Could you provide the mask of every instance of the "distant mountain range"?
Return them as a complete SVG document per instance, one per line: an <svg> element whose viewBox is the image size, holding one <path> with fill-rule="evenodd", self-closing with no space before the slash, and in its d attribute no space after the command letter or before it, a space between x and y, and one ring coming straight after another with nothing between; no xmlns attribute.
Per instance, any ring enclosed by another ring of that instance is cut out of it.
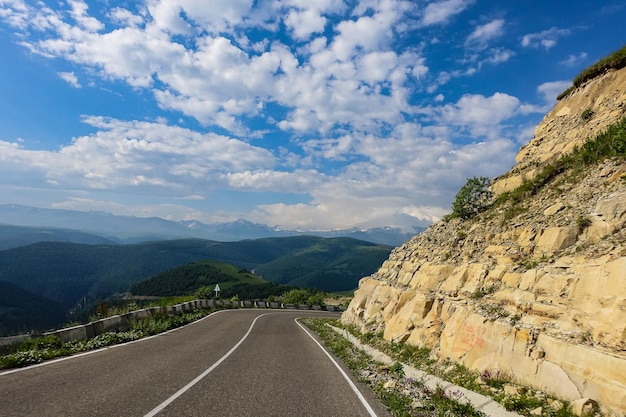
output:
<svg viewBox="0 0 626 417"><path fill-rule="evenodd" d="M70 210L41 208L12 204L0 205L0 250L43 241L55 241L94 244L123 244L162 240L188 238L196 238L227 242L261 238L309 235L321 237L348 237L391 246L398 246L426 228L416 226L413 233L407 233L398 228L386 227L366 229L354 229L326 231L302 231L288 230L256 223L241 219L233 222L207 224L196 221L171 221L155 217L142 218L138 217L114 215L109 213L92 211L88 212Z"/></svg>

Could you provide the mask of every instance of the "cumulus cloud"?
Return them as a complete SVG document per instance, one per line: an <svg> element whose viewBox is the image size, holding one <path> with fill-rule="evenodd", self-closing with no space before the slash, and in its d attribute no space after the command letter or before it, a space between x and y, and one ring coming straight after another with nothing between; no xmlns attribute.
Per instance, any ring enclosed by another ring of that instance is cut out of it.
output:
<svg viewBox="0 0 626 417"><path fill-rule="evenodd" d="M423 11L421 21L421 25L428 26L438 24L445 24L454 16L460 13L475 2L472 0L445 0L443 1L434 2L428 4Z"/></svg>
<svg viewBox="0 0 626 417"><path fill-rule="evenodd" d="M59 72L58 74L61 79L62 79L75 88L80 88L82 87L78 80L77 76L72 72Z"/></svg>
<svg viewBox="0 0 626 417"><path fill-rule="evenodd" d="M148 2L148 9L154 24L158 29L177 35L186 35L195 30L206 30L214 34L231 29L242 22L248 15L253 5L253 0L153 0Z"/></svg>
<svg viewBox="0 0 626 417"><path fill-rule="evenodd" d="M319 10L310 8L305 10L291 10L285 18L285 23L292 33L295 38L299 40L307 40L314 33L322 33L326 24L326 18L320 14Z"/></svg>
<svg viewBox="0 0 626 417"><path fill-rule="evenodd" d="M409 214L415 218L429 221L438 220L449 211L452 197L466 178L477 175L493 177L506 171L517 150L517 145L511 140L503 138L460 146L448 141L435 140L415 133L417 126L407 126L391 138L362 137L356 140L355 151L367 157L367 162L351 163L344 171L333 177L328 177L317 187L311 189L312 201L308 203L287 204L283 203L262 205L252 213L256 221L272 224L280 219L280 223L297 228L308 228L324 225L328 228L342 228L347 224L365 227L374 224L385 224L401 227L406 225L397 217L399 213ZM431 205L419 204L423 201L429 201Z"/></svg>
<svg viewBox="0 0 626 417"><path fill-rule="evenodd" d="M553 105L556 101L556 97L562 92L566 89L571 86L571 81L562 80L558 81L547 82L542 84L537 87L537 91L543 96L544 101Z"/></svg>
<svg viewBox="0 0 626 417"><path fill-rule="evenodd" d="M519 109L521 103L518 98L504 93L496 93L489 97L477 94L470 94L462 96L455 104L448 104L436 109L435 114L438 120L454 125L465 126L475 135L487 135L492 137L499 134L499 124L505 120L513 117Z"/></svg>
<svg viewBox="0 0 626 417"><path fill-rule="evenodd" d="M32 175L42 181L64 188L111 190L138 190L179 195L202 194L216 187L228 185L224 178L228 174L268 169L276 164L274 156L268 151L231 138L213 134L203 134L179 127L147 122L128 122L100 117L86 117L85 122L98 129L96 134L75 138L73 142L57 151L29 151L10 143L2 143L4 159L3 171L8 172L17 169L23 171L30 167Z"/></svg>
<svg viewBox="0 0 626 417"><path fill-rule="evenodd" d="M588 55L586 52L582 52L578 54L573 54L569 55L567 59L560 61L561 64L566 66L571 67L578 65L586 60Z"/></svg>
<svg viewBox="0 0 626 417"><path fill-rule="evenodd" d="M471 34L467 38L465 42L465 46L470 46L474 48L482 49L486 47L489 41L498 37L502 36L505 21L502 19L497 19L485 24L477 26Z"/></svg>
<svg viewBox="0 0 626 417"><path fill-rule="evenodd" d="M535 33L532 33L524 35L520 44L524 47L534 47L532 48L542 47L548 50L556 45L559 39L563 37L567 36L572 32L568 29L564 29L556 27L552 27L552 28Z"/></svg>
<svg viewBox="0 0 626 417"><path fill-rule="evenodd" d="M440 0L423 6L411 1L394 0L350 2L339 0L279 0L268 2L245 0L148 0L144 6L91 10L83 0L73 0L54 9L39 3L12 2L0 17L20 33L21 44L42 56L63 60L82 71L60 71L57 75L76 88L81 86L76 75L86 73L103 83L118 82L154 101L167 117L146 116L146 120L124 120L98 115L83 118L93 132L80 135L56 150L27 150L21 143L0 142L0 177L27 178L31 186L66 191L68 208L110 207L115 212L133 211L119 202L106 202L102 195L113 191L178 200L151 206L135 203L135 209L144 214L207 217L196 210L184 207L183 200L211 201L211 194L221 189L238 195L264 193L299 195L288 202L270 198L241 208L240 213L256 221L288 227L342 228L354 225L401 224L409 217L431 221L446 213L452 197L466 178L477 175L496 176L508 170L519 142L519 129L507 125L517 116L535 112L546 103L532 105L504 92L482 94L470 91L460 97L445 89L455 81L472 77L485 64L506 63L516 51L492 44L505 35L506 21L498 18L479 25L466 22L457 47L461 54L476 54L462 63L452 57L443 65L425 53L435 42L414 31L434 32L474 4L474 0ZM523 37L522 46L549 48L568 31L556 28ZM537 88L538 96L548 98L560 85L547 83ZM169 119L195 125L198 129L169 125Z"/></svg>

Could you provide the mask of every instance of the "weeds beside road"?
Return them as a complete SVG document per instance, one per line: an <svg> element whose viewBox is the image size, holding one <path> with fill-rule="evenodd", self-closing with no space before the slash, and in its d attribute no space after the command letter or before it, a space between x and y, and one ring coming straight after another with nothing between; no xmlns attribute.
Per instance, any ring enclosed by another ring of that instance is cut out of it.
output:
<svg viewBox="0 0 626 417"><path fill-rule="evenodd" d="M438 385L434 388L425 383L424 379L408 376L404 366L408 366L445 380L447 385L452 384L491 398L500 404L507 410L524 416L561 417L575 417L571 404L548 394L515 384L510 375L500 370L490 370L479 373L449 362L438 362L432 359L428 349L387 341L383 339L381 334L361 333L355 328L342 326L338 320L328 319L305 319L301 321L318 334L327 348L342 360L352 371L358 380L371 388L396 417L417 416L421 417L486 416L483 412L471 405L463 393L459 390L444 389ZM332 328L339 327L347 331L364 344L370 346L392 358L393 364L387 364L377 361ZM596 417L602 415L595 408L589 415Z"/></svg>

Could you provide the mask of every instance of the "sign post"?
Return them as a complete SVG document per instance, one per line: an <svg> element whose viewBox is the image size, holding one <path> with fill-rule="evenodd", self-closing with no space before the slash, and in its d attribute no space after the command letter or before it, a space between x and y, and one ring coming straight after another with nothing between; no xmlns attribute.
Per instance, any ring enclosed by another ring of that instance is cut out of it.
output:
<svg viewBox="0 0 626 417"><path fill-rule="evenodd" d="M219 284L216 284L214 291L215 291L215 297L217 298L219 295L219 293L221 290L219 286Z"/></svg>

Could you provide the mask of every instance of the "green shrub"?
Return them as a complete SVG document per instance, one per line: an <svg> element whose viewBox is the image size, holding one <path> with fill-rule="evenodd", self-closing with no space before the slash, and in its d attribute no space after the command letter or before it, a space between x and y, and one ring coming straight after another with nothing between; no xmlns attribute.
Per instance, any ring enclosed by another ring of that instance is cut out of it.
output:
<svg viewBox="0 0 626 417"><path fill-rule="evenodd" d="M579 216L576 221L578 227L580 232L584 231L587 228L592 225L592 221L589 217L583 216Z"/></svg>
<svg viewBox="0 0 626 417"><path fill-rule="evenodd" d="M398 377L402 378L405 374L403 364L397 361L390 366L390 371Z"/></svg>
<svg viewBox="0 0 626 417"><path fill-rule="evenodd" d="M533 396L530 396L523 392L520 396L513 396L504 398L502 402L503 406L509 411L514 411L520 413L528 412L537 408L544 405L541 400Z"/></svg>
<svg viewBox="0 0 626 417"><path fill-rule="evenodd" d="M588 108L583 111L581 115L581 118L585 121L589 120L594 114L593 110L592 110Z"/></svg>
<svg viewBox="0 0 626 417"><path fill-rule="evenodd" d="M286 292L282 295L282 299L283 303L292 304L320 305L324 305L324 300L325 294L319 291L312 289L294 289Z"/></svg>
<svg viewBox="0 0 626 417"><path fill-rule="evenodd" d="M491 181L485 177L473 177L468 179L465 185L458 192L452 205L452 212L450 216L453 218L457 217L466 220L475 216L486 209L490 205L493 195L489 188Z"/></svg>

